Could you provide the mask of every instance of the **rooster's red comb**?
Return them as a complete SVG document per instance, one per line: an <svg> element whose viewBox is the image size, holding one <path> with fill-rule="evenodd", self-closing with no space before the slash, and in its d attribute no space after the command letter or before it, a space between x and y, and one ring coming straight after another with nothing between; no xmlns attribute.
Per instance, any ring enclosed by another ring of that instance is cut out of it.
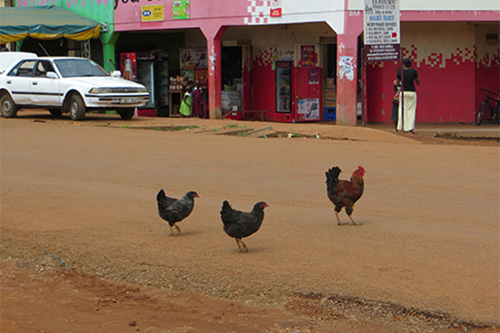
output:
<svg viewBox="0 0 500 333"><path fill-rule="evenodd" d="M362 172L366 172L364 168L362 166L358 166L358 169L364 171Z"/></svg>

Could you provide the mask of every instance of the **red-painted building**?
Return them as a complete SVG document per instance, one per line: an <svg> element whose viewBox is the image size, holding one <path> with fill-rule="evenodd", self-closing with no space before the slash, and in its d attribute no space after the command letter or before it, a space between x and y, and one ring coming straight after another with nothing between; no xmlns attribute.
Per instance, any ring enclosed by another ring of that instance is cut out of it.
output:
<svg viewBox="0 0 500 333"><path fill-rule="evenodd" d="M156 74L148 77L164 90L157 91L158 108L170 106L178 102L178 97L167 92L165 76L187 75L194 79L204 78L208 87L208 106L210 119L228 115L239 119L242 110L270 110L264 114L267 120L284 122L330 120L336 117L337 124L356 125L360 100L365 100L366 112L363 117L367 122L389 122L392 96L392 83L399 65L396 61L379 62L366 64L361 61L361 50L363 46L363 0L237 0L185 1L116 0L114 4L114 46L117 59L124 53L156 54L156 64L160 58L164 67L149 67ZM500 12L497 0L487 0L472 4L463 0L421 1L417 2L400 0L401 20L401 45L404 57L411 57L421 77L421 85L418 90L417 122L472 122L475 110L483 97L479 87L495 91L500 88L499 70L500 66L499 33ZM366 90L366 100L360 95Z"/></svg>

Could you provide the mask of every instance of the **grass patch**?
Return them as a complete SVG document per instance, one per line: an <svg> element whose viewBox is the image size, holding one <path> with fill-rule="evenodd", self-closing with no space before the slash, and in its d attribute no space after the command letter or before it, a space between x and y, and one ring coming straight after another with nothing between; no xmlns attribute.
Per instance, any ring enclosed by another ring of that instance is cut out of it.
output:
<svg viewBox="0 0 500 333"><path fill-rule="evenodd" d="M171 132L180 131L190 130L194 129L198 129L200 127L198 126L177 126L175 127L170 130Z"/></svg>
<svg viewBox="0 0 500 333"><path fill-rule="evenodd" d="M244 125L231 124L227 124L223 126L223 129L234 128L248 128Z"/></svg>
<svg viewBox="0 0 500 333"><path fill-rule="evenodd" d="M175 126L173 127L153 127L150 129L157 131L163 131L172 132L183 131L188 130L197 129L200 127L198 126Z"/></svg>

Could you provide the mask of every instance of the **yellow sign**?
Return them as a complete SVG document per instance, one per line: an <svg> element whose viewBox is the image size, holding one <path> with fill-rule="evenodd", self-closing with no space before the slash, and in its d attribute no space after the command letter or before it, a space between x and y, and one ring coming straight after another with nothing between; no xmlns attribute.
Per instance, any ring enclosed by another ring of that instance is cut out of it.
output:
<svg viewBox="0 0 500 333"><path fill-rule="evenodd" d="M164 21L164 5L150 5L148 6L141 6L141 21L144 22L151 22Z"/></svg>

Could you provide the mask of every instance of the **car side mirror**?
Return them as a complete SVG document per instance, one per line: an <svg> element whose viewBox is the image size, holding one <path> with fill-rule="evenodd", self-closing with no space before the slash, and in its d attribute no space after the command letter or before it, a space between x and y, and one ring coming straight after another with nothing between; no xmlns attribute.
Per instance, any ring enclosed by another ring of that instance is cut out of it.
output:
<svg viewBox="0 0 500 333"><path fill-rule="evenodd" d="M121 77L121 72L119 71L113 71L111 75L112 77L119 78Z"/></svg>
<svg viewBox="0 0 500 333"><path fill-rule="evenodd" d="M58 79L58 77L56 73L54 72L50 71L46 73L46 77L49 78L54 79Z"/></svg>

